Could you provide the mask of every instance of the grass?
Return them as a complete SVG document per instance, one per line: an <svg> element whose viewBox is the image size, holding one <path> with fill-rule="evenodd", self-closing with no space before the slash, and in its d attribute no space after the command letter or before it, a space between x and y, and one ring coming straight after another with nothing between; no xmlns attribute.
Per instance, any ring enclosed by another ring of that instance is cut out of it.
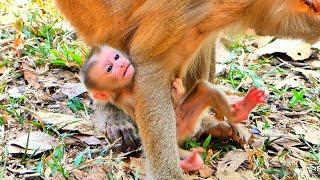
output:
<svg viewBox="0 0 320 180"><path fill-rule="evenodd" d="M65 149L64 145L59 145L54 151L52 155L51 154L52 159L49 161L47 161L47 164L50 168L52 172L52 173L59 172L65 180L69 178L69 173L65 168L63 165L65 160Z"/></svg>
<svg viewBox="0 0 320 180"><path fill-rule="evenodd" d="M15 1L6 1L1 3L2 10L8 12L7 16L3 17L9 21L13 21L7 26L12 26L11 30L1 33L1 38L15 42L11 45L17 50L21 50L20 54L21 58L26 57L33 57L32 62L35 67L47 64L63 68L79 68L87 52L86 46L81 41L74 41L74 32L65 24L60 23L62 19L58 13L52 1L35 1L35 3L27 4L29 7L19 8L15 7Z"/></svg>
<svg viewBox="0 0 320 180"><path fill-rule="evenodd" d="M21 4L17 1L9 0L0 2L1 21L0 42L0 48L1 55L0 68L5 68L8 72L0 81L0 93L7 93L8 87L12 87L14 81L19 80L23 78L23 74L19 69L13 68L21 62L27 62L29 66L35 70L47 67L52 68L58 68L77 71L81 65L87 54L88 49L83 42L75 39L75 35L72 29L66 24L61 23L63 19L56 10L53 1L46 1L36 0L31 3L25 4ZM29 123L34 128L43 128L43 124L31 117L29 113L22 110L21 107L29 107L29 102L25 99L33 98L31 94L21 92L20 96L7 96L2 101L0 107L0 124L8 127L8 120L12 118L18 122L22 129L29 130ZM52 175L59 173L65 179L69 179L69 173L65 168L65 145L60 145L50 154L43 154L41 160L37 162L36 171L43 174L48 167ZM83 110L83 105L80 99L75 98L69 101L70 110L77 111ZM29 157L24 155L21 161L25 164L29 164ZM44 130L50 134L53 132L47 126ZM4 171L2 171L0 176L4 176ZM3 158L0 163L4 163Z"/></svg>

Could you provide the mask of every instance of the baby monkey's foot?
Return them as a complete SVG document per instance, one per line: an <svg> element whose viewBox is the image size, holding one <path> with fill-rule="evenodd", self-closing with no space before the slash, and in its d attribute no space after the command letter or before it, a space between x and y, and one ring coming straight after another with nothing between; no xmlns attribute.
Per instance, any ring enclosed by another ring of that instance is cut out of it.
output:
<svg viewBox="0 0 320 180"><path fill-rule="evenodd" d="M199 149L193 149L190 153L190 155L186 158L182 160L180 160L180 167L186 172L192 172L200 170L204 163L199 153L204 152Z"/></svg>
<svg viewBox="0 0 320 180"><path fill-rule="evenodd" d="M256 88L252 88L244 98L244 99L232 105L232 109L234 116L232 124L233 123L238 123L246 120L251 111L255 108L257 104L264 103L266 100L266 93L263 91Z"/></svg>

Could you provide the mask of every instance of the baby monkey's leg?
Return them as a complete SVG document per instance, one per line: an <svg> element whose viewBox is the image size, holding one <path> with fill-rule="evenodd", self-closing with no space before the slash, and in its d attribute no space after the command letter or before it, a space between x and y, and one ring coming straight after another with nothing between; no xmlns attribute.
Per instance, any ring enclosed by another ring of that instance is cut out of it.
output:
<svg viewBox="0 0 320 180"><path fill-rule="evenodd" d="M244 98L244 99L232 105L229 104L225 94L207 81L198 81L195 85L185 97L184 99L177 104L175 111L177 118L177 138L179 143L183 142L188 137L192 137L195 135L201 135L203 132L208 133L215 137L232 137L238 141L245 142L250 138L250 134L243 125L238 123L246 120L252 109L258 104L264 102L266 96L264 92L255 88L251 89ZM173 86L176 92L185 92L182 81L174 81ZM215 114L213 115L205 111L210 107L214 109ZM228 122L224 121L224 117L226 117ZM173 93L173 97L178 96Z"/></svg>
<svg viewBox="0 0 320 180"><path fill-rule="evenodd" d="M175 111L177 122L177 138L179 143L183 141L188 137L192 137L201 127L201 122L203 115L207 115L206 110L211 107L222 114L228 118L232 118L232 109L227 100L226 96L223 92L216 88L210 83L202 80L197 82L184 98L183 100L176 105ZM212 123L215 124L214 120Z"/></svg>
<svg viewBox="0 0 320 180"><path fill-rule="evenodd" d="M256 106L257 104L264 103L266 100L266 96L265 92L256 88L252 88L244 98L240 101L231 105L232 107L232 119L227 122L231 123L227 126L221 122L226 121L222 121L216 122L214 120L210 120L208 115L203 119L202 126L206 128L207 129L206 133L213 135L211 136L220 137L231 137L236 141L237 141L241 144L246 143L249 139L251 135L251 133L246 129L244 125L240 123L246 120L251 112ZM221 115L221 112L217 112L218 114L220 113Z"/></svg>
<svg viewBox="0 0 320 180"><path fill-rule="evenodd" d="M175 106L176 106L175 110L177 121L177 137L179 146L186 138L205 133L210 134L215 137L232 137L233 139L242 143L247 141L251 135L243 125L237 122L244 121L253 108L259 103L264 101L265 96L264 92L256 89L255 88L249 91L249 92L243 100L232 105L229 104L226 98L226 95L208 82L204 81L198 81L186 96L185 94L185 90L183 85L181 79L175 79L172 85L172 95ZM197 171L202 167L203 163L198 151L187 151L179 148L179 155L181 159L180 164L183 169L188 172ZM214 115L209 113L206 110L210 107L214 107L216 112ZM228 117L233 120L229 122L223 120L224 116ZM220 121L215 117L220 115ZM185 96L184 99L181 97Z"/></svg>
<svg viewBox="0 0 320 180"><path fill-rule="evenodd" d="M191 172L198 171L204 164L204 163L199 153L201 153L201 150L197 149L190 151L182 149L179 146L179 155L180 159L181 159L179 163L182 169L186 172ZM173 81L172 86L172 95L173 103L175 107L179 104L185 95L185 89L183 85L182 80L181 78L177 78Z"/></svg>

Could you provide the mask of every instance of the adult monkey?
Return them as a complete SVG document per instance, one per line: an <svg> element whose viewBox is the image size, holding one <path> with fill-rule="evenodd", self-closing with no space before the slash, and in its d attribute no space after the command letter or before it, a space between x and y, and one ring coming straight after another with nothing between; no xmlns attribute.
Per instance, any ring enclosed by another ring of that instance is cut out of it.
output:
<svg viewBox="0 0 320 180"><path fill-rule="evenodd" d="M95 46L107 43L111 46L124 52L130 56L135 64L137 71L134 84L134 96L136 100L136 119L151 171L151 176L158 179L183 179L182 173L178 166L175 121L171 98L171 82L176 77L185 78L185 84L188 88L193 84L195 79L209 79L210 63L208 56L210 46L209 42L219 30L231 24L239 23L245 26L255 28L257 33L264 35L271 35L288 36L310 40L314 40L320 36L320 18L315 16L319 9L319 0L203 0L89 0L55 0L63 13L89 45Z"/></svg>

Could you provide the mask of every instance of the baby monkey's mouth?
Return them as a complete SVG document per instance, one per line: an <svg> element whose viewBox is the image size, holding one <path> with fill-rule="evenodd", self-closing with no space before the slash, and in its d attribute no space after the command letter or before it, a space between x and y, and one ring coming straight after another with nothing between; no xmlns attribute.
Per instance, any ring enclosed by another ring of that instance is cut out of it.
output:
<svg viewBox="0 0 320 180"><path fill-rule="evenodd" d="M130 67L131 63L129 63L124 71L123 76L124 78L126 74L129 67Z"/></svg>

